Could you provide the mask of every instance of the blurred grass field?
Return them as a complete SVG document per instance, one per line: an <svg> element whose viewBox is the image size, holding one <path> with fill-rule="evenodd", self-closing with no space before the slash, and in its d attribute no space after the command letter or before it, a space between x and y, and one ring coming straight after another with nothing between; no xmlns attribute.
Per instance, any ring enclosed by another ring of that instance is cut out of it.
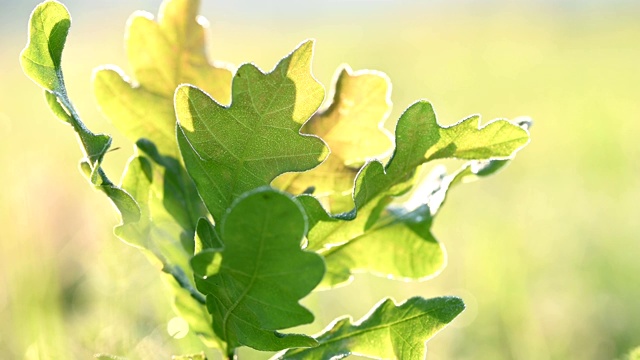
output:
<svg viewBox="0 0 640 360"><path fill-rule="evenodd" d="M414 99L430 99L444 125L478 112L486 119L529 115L535 120L531 143L509 167L494 177L456 189L435 225L435 235L448 247L449 265L439 277L423 283L399 283L362 275L350 287L313 295L304 301L317 312L317 321L307 328L317 332L338 315L349 314L358 319L385 295L401 301L411 296L459 295L469 306L460 318L429 342L428 359L620 359L640 341L640 47L640 6L632 3L520 3L492 2L482 6L471 3L432 4L403 1L350 2L316 1L306 5L288 1L286 11L257 11L248 0L234 3L206 2L202 13L211 21L211 58L237 64L253 61L266 71L305 38L317 38L314 74L328 88L337 65L348 63L355 69L371 68L387 72L393 83L393 122ZM17 55L26 42L28 15L36 0L16 5L3 0L0 32L0 187L0 357L8 359L85 359L100 351L142 359L169 358L171 354L200 351L197 338L172 339L165 326L173 316L157 271L137 251L122 244L110 232L117 219L105 196L92 190L77 170L80 153L71 131L48 112L40 90L21 73ZM115 63L127 70L122 41L124 24L131 11L141 8L156 13L159 1L134 1L110 6L108 2L96 2L95 10L78 0L66 2L74 21L62 62L71 96L90 129L115 134L115 150L107 156L106 171L116 179L132 147L97 111L90 90L91 69L101 64ZM247 358L265 358L247 349Z"/></svg>

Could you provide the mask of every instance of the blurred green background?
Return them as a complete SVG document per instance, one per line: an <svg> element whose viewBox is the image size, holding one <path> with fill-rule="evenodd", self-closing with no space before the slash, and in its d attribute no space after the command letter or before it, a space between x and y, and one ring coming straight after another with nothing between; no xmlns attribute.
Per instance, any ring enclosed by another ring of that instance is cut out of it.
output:
<svg viewBox="0 0 640 360"><path fill-rule="evenodd" d="M461 295L468 310L429 343L428 359L620 359L634 346L640 345L640 239L640 5L635 1L318 1L287 1L268 2L244 1L206 1L201 12L211 21L210 57L235 64L251 61L267 70L305 38L317 38L314 73L329 88L334 70L342 63L384 71L393 79L393 120L418 97L432 101L442 124L450 124L477 112L486 120L527 115L534 118L533 140L510 167L494 177L456 189L435 225L435 235L448 247L449 265L439 277L423 283L398 283L361 274L350 287L311 295L304 303L316 310L317 321L305 329L316 333L338 315L349 314L358 319L386 294L400 301L412 296ZM173 316L157 271L135 249L127 247L111 234L117 218L105 196L92 190L77 170L80 153L71 131L49 113L40 90L21 73L17 56L26 42L28 15L38 1L0 1L0 225L0 357L7 359L87 359L100 351L140 359L167 359L172 354L200 351L195 338L172 339L166 325ZM71 96L90 129L115 134L114 128L97 112L89 83L93 67L113 62L127 70L122 39L126 18L137 8L155 13L161 1L73 1L66 2L74 21L62 61ZM114 145L120 148L107 156L106 171L116 179L133 147L124 137L116 135ZM240 354L259 359L266 356L247 350Z"/></svg>

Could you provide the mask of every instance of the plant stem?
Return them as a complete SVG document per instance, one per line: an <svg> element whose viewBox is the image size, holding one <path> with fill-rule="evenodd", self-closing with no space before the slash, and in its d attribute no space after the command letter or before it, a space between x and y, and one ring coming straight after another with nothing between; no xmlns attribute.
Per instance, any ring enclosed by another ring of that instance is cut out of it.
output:
<svg viewBox="0 0 640 360"><path fill-rule="evenodd" d="M163 265L162 271L166 273L171 275L177 281L180 286L189 292L192 297L202 305L206 305L206 298L198 291L191 285L186 275L182 269L178 266L172 266L165 262Z"/></svg>
<svg viewBox="0 0 640 360"><path fill-rule="evenodd" d="M226 357L227 360L238 360L237 355L235 350L237 350L234 347L233 349L229 349L227 354Z"/></svg>

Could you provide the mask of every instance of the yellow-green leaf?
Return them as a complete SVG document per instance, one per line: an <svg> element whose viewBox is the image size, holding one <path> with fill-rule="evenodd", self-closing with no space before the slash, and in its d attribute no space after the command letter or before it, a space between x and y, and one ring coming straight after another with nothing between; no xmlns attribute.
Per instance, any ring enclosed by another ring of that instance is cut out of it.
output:
<svg viewBox="0 0 640 360"><path fill-rule="evenodd" d="M178 157L178 152L175 134L175 115L173 105L174 92L178 85L184 83L194 84L212 96L219 102L225 104L230 100L230 87L232 74L226 65L212 64L208 61L205 51L205 40L206 20L198 16L199 0L165 0L162 5L156 22L151 14L143 12L134 13L128 23L126 38L127 55L133 72L133 79L128 78L121 70L113 66L102 67L94 73L94 90L100 109L115 126L133 141L143 137L152 140L162 154Z"/></svg>
<svg viewBox="0 0 640 360"><path fill-rule="evenodd" d="M307 209L318 220L309 232L309 247L318 250L341 244L361 235L374 224L383 209L379 208L389 202L391 197L401 195L412 187L416 170L420 165L436 159L450 157L464 159L487 160L508 159L529 142L529 134L527 130L506 120L494 120L480 127L478 118L474 116L448 127L439 126L431 104L425 101L419 101L408 108L399 119L396 129L396 145L393 155L386 165L378 161L369 162L360 171L357 176L353 193L355 207L351 212L332 217L322 213L310 200L302 203L311 206Z"/></svg>
<svg viewBox="0 0 640 360"><path fill-rule="evenodd" d="M385 299L367 316L355 323L348 317L338 319L323 333L317 337L319 345L313 348L301 349L292 349L274 357L281 360L312 360L341 359L350 355L356 355L368 358L381 359L424 360L426 353L426 342L447 325L464 310L464 305L461 299L453 297L444 297L429 299L414 297L397 306L392 299Z"/></svg>
<svg viewBox="0 0 640 360"><path fill-rule="evenodd" d="M313 116L309 122L302 129L303 133L313 134L322 138L330 148L331 154L321 165L307 172L291 174L285 174L274 181L274 185L295 194L299 194L313 186L313 194L335 213L350 210L353 206L351 195L355 177L359 168L366 160L383 157L391 150L392 143L391 136L383 126L391 109L390 93L391 85L387 76L383 73L367 70L353 72L347 65L337 71L333 101L326 110Z"/></svg>
<svg viewBox="0 0 640 360"><path fill-rule="evenodd" d="M47 1L42 3L32 11L29 27L29 40L20 57L21 64L25 74L42 87L47 90L60 93L65 92L62 76L61 63L62 53L71 23L70 16L65 6L56 1Z"/></svg>
<svg viewBox="0 0 640 360"><path fill-rule="evenodd" d="M95 185L99 185L107 176L97 173L103 158L111 144L111 137L103 134L95 134L86 128L69 99L64 81L61 63L62 54L71 23L70 16L65 6L56 1L45 1L36 7L31 15L29 23L29 36L27 44L20 55L20 60L23 70L28 77L45 90L46 101L52 111L59 119L72 126L77 135L80 142L90 170L89 180Z"/></svg>

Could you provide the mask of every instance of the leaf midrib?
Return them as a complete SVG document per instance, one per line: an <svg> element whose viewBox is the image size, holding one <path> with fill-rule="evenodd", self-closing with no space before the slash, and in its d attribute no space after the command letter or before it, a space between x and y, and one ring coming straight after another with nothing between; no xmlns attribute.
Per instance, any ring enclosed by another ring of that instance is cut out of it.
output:
<svg viewBox="0 0 640 360"><path fill-rule="evenodd" d="M213 137L214 141L226 150L237 162L233 172L233 177L234 181L231 182L230 194L233 196L237 191L236 186L240 183L237 179L243 171L251 175L259 181L264 180L246 167L246 162L259 160L260 159L249 158L247 152L253 148L247 144L255 144L255 138L263 132L254 130L264 128L264 113L258 110L253 100L254 98L251 91L252 86L248 86L248 91L255 113L259 118L259 122L252 127L250 127L235 116L232 109L233 101L227 110L229 115L238 123L252 131L250 133L250 138L246 140L246 144L241 151L240 155L236 154L229 149L218 139L201 113L199 108L192 102L191 97L188 98L190 103L197 114L199 120L205 127L208 133ZM288 78L285 76L280 79L277 90L273 91L271 99L268 106L263 111L267 112L277 97L281 90L283 85ZM271 74L265 74L266 77ZM301 156L307 155L303 153ZM285 154L283 158L287 157ZM275 156L271 158L277 158Z"/></svg>
<svg viewBox="0 0 640 360"><path fill-rule="evenodd" d="M239 316L234 314L234 312L237 308L245 299L252 289L258 277L258 270L259 270L263 252L265 239L264 235L266 232L268 220L270 218L271 212L270 208L267 208L263 223L258 244L258 250L254 270L249 283L247 287L238 298L235 303L230 306L223 319L223 339L227 342L229 342L227 337L229 324L229 318L232 314L237 318L242 318Z"/></svg>
<svg viewBox="0 0 640 360"><path fill-rule="evenodd" d="M328 341L322 342L316 347L308 350L312 351L319 348L338 341L348 338L358 336L365 334L369 332L373 332L387 328L391 328L396 325L416 319L422 317L429 316L433 313L442 308L442 306L434 308L414 316L396 321L379 325L369 328L354 331L347 334L338 336L330 339ZM363 324L356 325L350 324L350 327L356 329ZM305 349L301 351L305 351ZM399 310L401 309L397 308Z"/></svg>

